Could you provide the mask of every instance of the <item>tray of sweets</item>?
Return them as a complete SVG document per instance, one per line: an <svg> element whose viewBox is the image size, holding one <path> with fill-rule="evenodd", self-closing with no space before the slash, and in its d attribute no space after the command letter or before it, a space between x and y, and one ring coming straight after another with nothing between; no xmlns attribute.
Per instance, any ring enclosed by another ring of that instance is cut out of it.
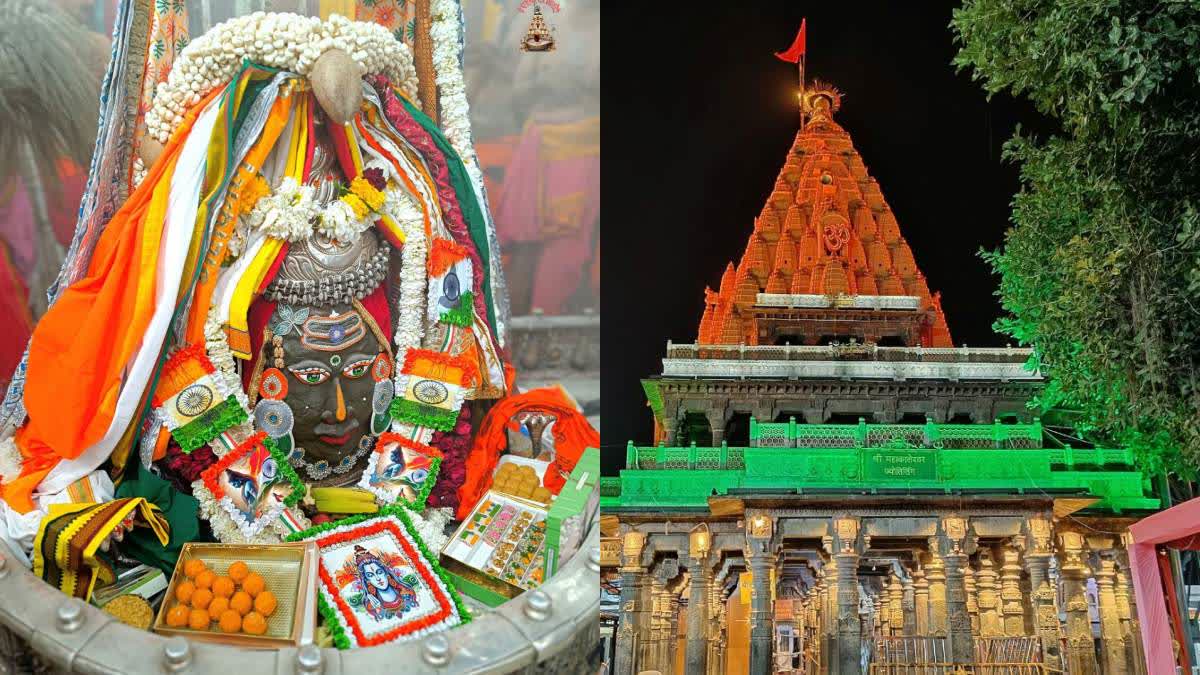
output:
<svg viewBox="0 0 1200 675"><path fill-rule="evenodd" d="M488 492L447 543L442 552L443 563L450 571L507 597L514 597L522 591L536 587L545 576L541 573L534 573L535 563L543 558L546 510L541 504L493 491Z"/></svg>

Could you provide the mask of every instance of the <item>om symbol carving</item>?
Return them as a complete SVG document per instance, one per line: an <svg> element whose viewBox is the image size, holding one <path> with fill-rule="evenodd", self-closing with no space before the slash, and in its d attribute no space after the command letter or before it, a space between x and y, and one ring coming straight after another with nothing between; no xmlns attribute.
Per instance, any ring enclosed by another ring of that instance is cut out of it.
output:
<svg viewBox="0 0 1200 675"><path fill-rule="evenodd" d="M826 249L831 253L837 253L843 249L849 241L850 237L850 231L847 222L839 216L831 214L822 220L822 235Z"/></svg>

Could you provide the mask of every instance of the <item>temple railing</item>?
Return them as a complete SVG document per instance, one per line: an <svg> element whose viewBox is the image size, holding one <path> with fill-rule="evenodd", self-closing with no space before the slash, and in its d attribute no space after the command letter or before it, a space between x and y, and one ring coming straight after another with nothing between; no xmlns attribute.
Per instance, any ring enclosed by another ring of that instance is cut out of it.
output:
<svg viewBox="0 0 1200 675"><path fill-rule="evenodd" d="M900 443L916 447L975 449L993 448L1032 449L1043 447L1043 428L1039 421L1029 424L951 424L928 422L924 424L869 424L861 419L857 425L818 424L797 423L793 417L787 422L763 423L752 417L750 421L750 445L758 447L883 447Z"/></svg>
<svg viewBox="0 0 1200 675"><path fill-rule="evenodd" d="M755 305L763 307L808 308L840 308L886 310L919 310L921 301L919 296L882 296L876 295L832 296L817 294L793 294L757 293Z"/></svg>
<svg viewBox="0 0 1200 675"><path fill-rule="evenodd" d="M1032 349L1012 347L990 348L966 347L941 348L892 346L880 346L872 344L794 345L761 345L757 346L702 344L679 344L667 341L666 360L689 359L746 361L816 361L854 359L891 362L944 363L1026 363L1032 354Z"/></svg>
<svg viewBox="0 0 1200 675"><path fill-rule="evenodd" d="M792 345L770 346L711 345L676 345L668 342L667 355L663 360L663 377L744 378L841 378L897 380L916 379L966 380L1041 380L1040 372L1026 368L1033 351L1019 348L966 348L881 347L874 345L840 345L818 346Z"/></svg>
<svg viewBox="0 0 1200 675"><path fill-rule="evenodd" d="M601 501L603 509L680 507L706 508L709 496L758 492L800 494L853 492L871 494L900 491L945 494L1023 494L1046 498L1091 496L1097 500L1089 509L1116 513L1159 507L1129 450L1094 448L932 448L892 442L881 447L827 447L805 448L769 447L640 447L628 444L625 471L604 486Z"/></svg>

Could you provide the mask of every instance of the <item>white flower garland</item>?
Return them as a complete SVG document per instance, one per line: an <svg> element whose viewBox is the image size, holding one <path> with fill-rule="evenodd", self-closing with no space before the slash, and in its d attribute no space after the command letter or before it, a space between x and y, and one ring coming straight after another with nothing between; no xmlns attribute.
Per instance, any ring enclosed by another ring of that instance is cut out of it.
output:
<svg viewBox="0 0 1200 675"><path fill-rule="evenodd" d="M297 242L309 238L316 231L332 239L347 241L370 229L377 218L373 213L364 218L358 218L353 208L341 199L335 199L322 207L316 200L314 186L301 184L290 176L283 179L278 187L268 195L261 198L244 220L247 226L258 230L271 237L291 242ZM239 254L245 242L240 241L235 245L230 245L231 253L236 246Z"/></svg>
<svg viewBox="0 0 1200 675"><path fill-rule="evenodd" d="M468 99L460 61L460 43L459 0L433 0L431 10L432 18L430 36L433 46L433 62L439 102L429 102L432 106L440 102L439 126L468 168L476 164L476 157L471 140Z"/></svg>
<svg viewBox="0 0 1200 675"><path fill-rule="evenodd" d="M410 196L398 189L389 189L386 194L384 209L404 232L405 241L401 251L400 290L400 309L394 336L395 354L400 355L408 348L420 346L424 333L425 302L428 277L426 269L427 243L425 235L423 214Z"/></svg>
<svg viewBox="0 0 1200 675"><path fill-rule="evenodd" d="M205 95L228 82L240 68L243 60L283 69L307 76L316 60L330 49L341 49L359 65L360 75L383 73L413 100L417 101L417 81L411 50L380 24L353 21L335 13L327 20L287 13L257 13L234 18L216 26L191 42L175 60L166 82L158 86L151 110L144 116L148 135L165 144L189 107L198 103Z"/></svg>

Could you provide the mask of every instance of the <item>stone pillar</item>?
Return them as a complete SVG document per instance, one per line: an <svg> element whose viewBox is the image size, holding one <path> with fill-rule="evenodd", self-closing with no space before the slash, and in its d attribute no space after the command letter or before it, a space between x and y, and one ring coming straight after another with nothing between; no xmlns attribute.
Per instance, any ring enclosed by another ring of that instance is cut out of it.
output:
<svg viewBox="0 0 1200 675"><path fill-rule="evenodd" d="M1066 604L1066 633L1068 645L1068 669L1071 675L1097 675L1099 671L1095 657L1086 590L1088 570L1083 558L1085 542L1083 536L1075 531L1059 532L1059 548L1058 552L1060 576Z"/></svg>
<svg viewBox="0 0 1200 675"><path fill-rule="evenodd" d="M972 635L976 637L980 636L980 621L976 581L976 573L971 564L969 559L963 569L964 575L964 586L967 597L966 601L968 614L971 624Z"/></svg>
<svg viewBox="0 0 1200 675"><path fill-rule="evenodd" d="M916 636L915 600L915 596L913 575L911 573L903 578L902 587L902 613L903 617L902 632L903 636Z"/></svg>
<svg viewBox="0 0 1200 675"><path fill-rule="evenodd" d="M668 634L666 654L667 658L666 669L662 672L666 675L673 675L676 671L676 661L679 643L679 623L680 597L678 591L671 591L668 595Z"/></svg>
<svg viewBox="0 0 1200 675"><path fill-rule="evenodd" d="M675 558L667 558L658 563L651 578L651 583L653 602L653 611L651 623L651 640L647 650L648 656L645 669L653 669L665 673L668 669L668 640L671 622L671 598L676 594L668 589L673 579L679 575L679 561Z"/></svg>
<svg viewBox="0 0 1200 675"><path fill-rule="evenodd" d="M1129 675L1128 663L1126 659L1124 638L1116 592L1117 567L1111 537L1102 537L1103 542L1093 541L1092 543L1102 545L1107 544L1107 548L1102 548L1097 554L1093 563L1093 572L1096 580L1101 643L1103 652L1102 672L1108 675Z"/></svg>
<svg viewBox="0 0 1200 675"><path fill-rule="evenodd" d="M979 570L977 574L977 601L979 616L979 633L981 637L998 637L1003 635L1003 625L1001 615L997 579L997 573L994 567L991 549L982 549L979 554Z"/></svg>
<svg viewBox="0 0 1200 675"><path fill-rule="evenodd" d="M719 410L711 410L705 413L712 433L712 447L720 447L725 438L725 430L726 418L724 409Z"/></svg>
<svg viewBox="0 0 1200 675"><path fill-rule="evenodd" d="M689 552L690 591L687 610L688 614L687 627L686 658L685 667L687 675L704 675L707 667L708 641L707 617L709 589L712 573L708 550L698 552Z"/></svg>
<svg viewBox="0 0 1200 675"><path fill-rule="evenodd" d="M891 614L890 610L891 600L891 594L890 583L884 583L883 587L878 594L873 597L868 596L868 602L873 609L875 630L884 636L891 636Z"/></svg>
<svg viewBox="0 0 1200 675"><path fill-rule="evenodd" d="M719 655L721 651L721 637L720 633L721 607L719 598L723 595L722 588L719 583L714 583L710 585L709 604L709 624L708 628L709 640L709 654L707 662L708 672L712 675L718 675L720 672L718 668Z"/></svg>
<svg viewBox="0 0 1200 675"><path fill-rule="evenodd" d="M745 556L752 580L750 618L749 671L752 675L768 675L773 672L772 652L774 639L771 575L776 563L776 554L773 541L774 523L772 517L761 514L747 515Z"/></svg>
<svg viewBox="0 0 1200 675"><path fill-rule="evenodd" d="M831 655L830 675L861 675L861 624L859 616L859 587L857 573L859 557L870 541L861 532L859 519L848 516L840 516L832 521L829 534L822 538L824 546L834 562L837 582L835 626L837 635L834 641L835 654Z"/></svg>
<svg viewBox="0 0 1200 675"><path fill-rule="evenodd" d="M631 530L624 535L620 573L622 582L621 595L620 625L615 643L614 670L615 675L637 675L641 667L636 661L641 641L645 639L645 628L648 605L645 595L646 570L641 561L641 556L646 538L646 534Z"/></svg>
<svg viewBox="0 0 1200 675"><path fill-rule="evenodd" d="M945 563L931 538L929 558L925 569L929 593L928 626L928 636L946 637L948 633L947 626L946 587Z"/></svg>
<svg viewBox="0 0 1200 675"><path fill-rule="evenodd" d="M889 609L890 613L889 620L889 625L890 635L897 636L903 635L904 625L903 587L899 576L893 571L890 581L889 588Z"/></svg>
<svg viewBox="0 0 1200 675"><path fill-rule="evenodd" d="M821 614L822 631L821 652L823 672L836 673L836 662L837 658L836 645L838 623L837 600L837 583L838 579L836 562L831 554L824 562L822 581L823 579Z"/></svg>
<svg viewBox="0 0 1200 675"><path fill-rule="evenodd" d="M917 567L913 574L914 606L915 634L919 636L930 636L929 615L929 584L922 564L918 563Z"/></svg>
<svg viewBox="0 0 1200 675"><path fill-rule="evenodd" d="M1001 550L1000 589L1001 612L1003 617L1004 636L1009 637L1019 637L1025 634L1024 599L1020 587L1021 567L1019 561L1019 553L1012 544L1005 544Z"/></svg>
<svg viewBox="0 0 1200 675"><path fill-rule="evenodd" d="M1145 671L1145 662L1135 606L1135 597L1132 590L1127 561L1119 554L1122 563L1119 567L1116 582L1116 594L1118 609L1121 617L1123 632L1130 672L1135 675L1143 675Z"/></svg>
<svg viewBox="0 0 1200 675"><path fill-rule="evenodd" d="M954 664L974 663L974 642L971 630L971 625L966 605L966 594L963 571L974 543L966 517L948 516L942 519L939 533L935 539L945 566L945 574L947 629L949 640L949 656Z"/></svg>
<svg viewBox="0 0 1200 675"><path fill-rule="evenodd" d="M1060 646L1061 627L1059 622L1056 590L1050 579L1050 563L1052 556L1052 526L1049 518L1039 515L1028 518L1023 527L1023 534L1017 541L1023 552L1023 556L1030 583L1030 601L1034 632L1041 640L1044 659L1049 666L1058 669L1064 668Z"/></svg>
<svg viewBox="0 0 1200 675"><path fill-rule="evenodd" d="M647 638L642 644L640 662L642 670L657 670L662 671L662 646L665 635L665 629L664 625L665 613L663 606L665 598L665 586L658 573L648 576L649 612Z"/></svg>

